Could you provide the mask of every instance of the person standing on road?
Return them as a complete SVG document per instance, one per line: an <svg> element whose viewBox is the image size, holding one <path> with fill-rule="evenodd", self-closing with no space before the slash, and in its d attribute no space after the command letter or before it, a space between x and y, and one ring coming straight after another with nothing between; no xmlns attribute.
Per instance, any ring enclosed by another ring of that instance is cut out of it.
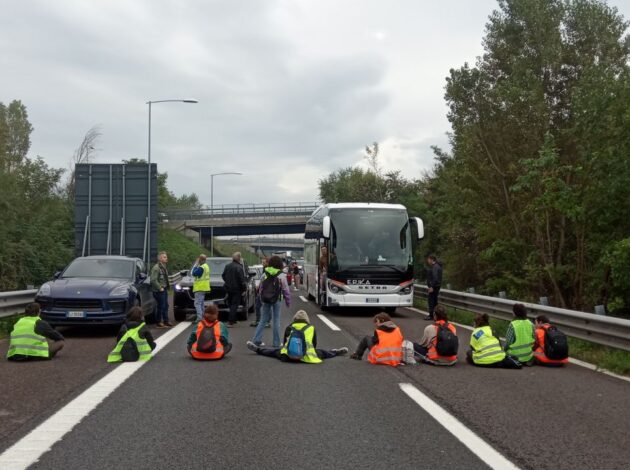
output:
<svg viewBox="0 0 630 470"><path fill-rule="evenodd" d="M437 305L434 311L435 323L425 327L423 336L420 343L413 343L415 358L426 363L434 365L454 365L457 361L457 350L458 344L456 329L454 325L448 322L448 317L445 309L441 305ZM440 350L445 346L455 354L444 355L440 355L437 345L438 341L438 333L441 328L447 328L452 334L442 335L444 341L451 341L449 345L441 345Z"/></svg>
<svg viewBox="0 0 630 470"><path fill-rule="evenodd" d="M246 290L246 281L244 267L241 261L241 252L235 252L232 256L232 262L225 267L222 276L228 297L229 312L228 321L228 328L237 324L237 312L243 296Z"/></svg>
<svg viewBox="0 0 630 470"><path fill-rule="evenodd" d="M487 314L476 314L474 322L474 329L472 333L470 343L471 349L467 354L467 362L473 365L481 367L503 368L514 369L521 369L521 364L515 359L505 354L501 346L500 341L493 331L489 324L489 318Z"/></svg>
<svg viewBox="0 0 630 470"><path fill-rule="evenodd" d="M516 359L522 364L528 366L533 365L533 349L535 338L534 325L527 317L526 307L522 304L518 303L513 305L513 313L515 318L509 325L506 333L505 352Z"/></svg>
<svg viewBox="0 0 630 470"><path fill-rule="evenodd" d="M273 348L280 348L280 334L281 304L283 299L287 307L290 307L291 297L286 277L282 272L283 262L279 256L272 256L269 260L269 264L260 283L258 294L261 298L262 305L261 310L261 320L256 328L252 342L257 346L263 346L262 339L264 325L271 320L273 333Z"/></svg>
<svg viewBox="0 0 630 470"><path fill-rule="evenodd" d="M39 318L40 312L40 305L35 302L27 304L25 311L25 316L19 319L14 325L10 335L9 346L7 353L7 359L11 361L26 361L36 359L52 359L65 345L64 338L60 333L56 331L45 321Z"/></svg>
<svg viewBox="0 0 630 470"><path fill-rule="evenodd" d="M386 365L397 366L402 362L403 356L403 342L404 338L400 329L391 319L387 313L381 312L374 317L373 321L375 326L375 330L373 336L365 336L360 342L356 351L349 357L352 359L361 360L365 350L369 348L368 361L373 364L382 364Z"/></svg>
<svg viewBox="0 0 630 470"><path fill-rule="evenodd" d="M218 321L219 311L217 306L213 304L206 307L201 321L194 324L190 335L188 339L187 346L188 351L194 359L203 360L216 360L221 359L231 351L232 345L229 341L229 332L224 323Z"/></svg>
<svg viewBox="0 0 630 470"><path fill-rule="evenodd" d="M196 313L196 320L197 322L201 321L204 311L205 294L211 291L210 280L210 268L206 262L207 258L205 254L200 254L193 268L191 273L194 279L193 284L194 302Z"/></svg>
<svg viewBox="0 0 630 470"><path fill-rule="evenodd" d="M259 324L261 317L261 313L262 303L260 299L260 296L257 289L255 300L255 321L249 324L251 327L255 327ZM262 266L264 270L268 265L268 257L263 257L261 261ZM270 327L270 323L266 323L265 326L266 328ZM260 283L258 286L259 287Z"/></svg>
<svg viewBox="0 0 630 470"><path fill-rule="evenodd" d="M301 362L314 364L321 363L323 359L327 359L341 355L347 354L349 348L345 347L329 350L317 349L317 338L314 326L310 324L310 322L307 312L303 310L299 310L294 316L291 324L285 329L282 348L265 348L258 346L251 341L247 341L247 347L258 354L269 357L274 357L283 361ZM299 344L303 345L300 351L296 353L294 349L299 349ZM297 344L298 346L294 348L292 344Z"/></svg>
<svg viewBox="0 0 630 470"><path fill-rule="evenodd" d="M294 282L294 288L295 290L299 290L300 286L300 280L301 282L300 275L300 270L298 264L294 261L292 264L292 270Z"/></svg>
<svg viewBox="0 0 630 470"><path fill-rule="evenodd" d="M170 286L168 272L166 265L168 261L168 257L166 252L163 251L158 254L158 262L152 267L150 275L152 291L157 304L157 327L162 328L174 326L169 322L168 309L168 290Z"/></svg>
<svg viewBox="0 0 630 470"><path fill-rule="evenodd" d="M534 359L536 364L546 366L558 367L568 363L569 358L568 344L566 340L566 336L554 326L550 324L548 317L544 315L538 315L535 320L535 334L536 336L534 348ZM549 334L555 346L554 350L547 351L546 344L546 337ZM555 358L550 358L547 353L554 354Z"/></svg>
<svg viewBox="0 0 630 470"><path fill-rule="evenodd" d="M155 349L156 344L151 333L146 327L143 317L143 312L141 308L136 306L130 309L125 322L121 327L117 337L117 345L108 356L108 363L122 362L147 361L151 359L151 351Z"/></svg>
<svg viewBox="0 0 630 470"><path fill-rule="evenodd" d="M438 302L438 297L442 281L442 266L438 261L436 256L432 254L428 256L427 261L430 267L427 273L428 299L428 309L429 313L425 320L430 321L434 321L434 310Z"/></svg>

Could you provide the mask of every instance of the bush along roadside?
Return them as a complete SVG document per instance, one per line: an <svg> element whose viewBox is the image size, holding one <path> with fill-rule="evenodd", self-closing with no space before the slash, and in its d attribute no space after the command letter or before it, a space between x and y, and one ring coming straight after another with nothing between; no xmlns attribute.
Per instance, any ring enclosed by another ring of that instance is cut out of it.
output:
<svg viewBox="0 0 630 470"><path fill-rule="evenodd" d="M8 316L9 317L0 318L0 339L8 337L13 328L14 324L24 315L19 314L18 315Z"/></svg>
<svg viewBox="0 0 630 470"><path fill-rule="evenodd" d="M608 371L623 375L630 376L630 352L606 346L600 345L568 336L570 356L577 359L596 365L600 369L604 369ZM446 307L448 312L449 320L457 323L472 326L475 314L473 312ZM495 332L501 336L504 336L509 322L503 320L491 318L490 323ZM427 310L427 304L425 300L420 300L416 299L414 305L419 309Z"/></svg>

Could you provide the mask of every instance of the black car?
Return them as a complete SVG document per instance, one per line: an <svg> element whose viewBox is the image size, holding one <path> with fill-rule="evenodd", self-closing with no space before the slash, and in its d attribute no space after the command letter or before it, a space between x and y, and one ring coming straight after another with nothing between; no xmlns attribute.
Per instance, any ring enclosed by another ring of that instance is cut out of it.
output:
<svg viewBox="0 0 630 470"><path fill-rule="evenodd" d="M214 303L219 307L220 313L220 317L222 320L226 318L226 313L229 309L226 299L227 293L224 288L224 283L222 276L225 266L232 262L232 259L227 257L215 257L207 259L207 263L210 268L210 281L211 291L205 294L205 304ZM173 286L174 292L173 303L175 320L180 321L185 320L188 313L195 313L193 287L194 278L191 273L192 269L181 280ZM250 273L248 268L245 264L243 267L247 284L247 289L238 308L238 318L241 320L247 320L248 314L254 311L256 289L255 288L254 275Z"/></svg>
<svg viewBox="0 0 630 470"><path fill-rule="evenodd" d="M122 324L128 311L132 306L139 306L143 309L145 316L154 314L156 302L152 294L149 277L147 276L145 263L141 259L122 256L101 255L76 258L62 271L55 274L54 279L41 286L34 300L41 305L41 317L52 325L70 325L95 323L102 324Z"/></svg>

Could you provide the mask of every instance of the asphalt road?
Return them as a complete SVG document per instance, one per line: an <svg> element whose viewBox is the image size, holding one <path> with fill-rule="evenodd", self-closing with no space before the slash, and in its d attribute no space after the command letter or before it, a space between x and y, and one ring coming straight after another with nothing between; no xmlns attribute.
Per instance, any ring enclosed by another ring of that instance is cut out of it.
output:
<svg viewBox="0 0 630 470"><path fill-rule="evenodd" d="M289 364L254 354L244 347L254 330L242 322L230 331L234 348L226 360L210 363L193 361L184 350L188 330L176 338L113 393L32 468L288 468L487 468L476 456L399 389L399 383L411 383L441 405L520 468L628 468L630 452L626 436L630 426L629 383L572 365L560 370L535 367L518 370L477 369L462 362L455 367L407 366L395 369L337 357L321 365ZM0 410L0 452L113 368L104 361L113 344L113 332L90 334L84 330L68 334L68 347L54 361L23 364L0 363L0 392L4 398ZM315 315L321 313L313 303L304 303L296 295L291 309L283 311L283 325L289 322L292 312L304 307L318 331L319 347L355 347L360 337L371 332L373 311L324 312L342 331L334 332ZM408 338L418 339L426 324L416 312L400 309L395 319ZM461 358L468 344L468 331L460 329ZM6 344L0 343L0 353L6 352ZM267 329L265 341L269 343L271 331Z"/></svg>

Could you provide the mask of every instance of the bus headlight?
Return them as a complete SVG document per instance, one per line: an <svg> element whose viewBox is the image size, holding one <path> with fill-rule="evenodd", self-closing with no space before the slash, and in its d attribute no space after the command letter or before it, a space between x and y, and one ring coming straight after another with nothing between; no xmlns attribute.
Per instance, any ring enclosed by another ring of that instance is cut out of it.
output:
<svg viewBox="0 0 630 470"><path fill-rule="evenodd" d="M328 283L328 289L331 293L336 294L343 294L345 293L344 284L337 281L329 280Z"/></svg>
<svg viewBox="0 0 630 470"><path fill-rule="evenodd" d="M411 293L412 291L411 285L400 290L399 293L401 295L407 295Z"/></svg>

